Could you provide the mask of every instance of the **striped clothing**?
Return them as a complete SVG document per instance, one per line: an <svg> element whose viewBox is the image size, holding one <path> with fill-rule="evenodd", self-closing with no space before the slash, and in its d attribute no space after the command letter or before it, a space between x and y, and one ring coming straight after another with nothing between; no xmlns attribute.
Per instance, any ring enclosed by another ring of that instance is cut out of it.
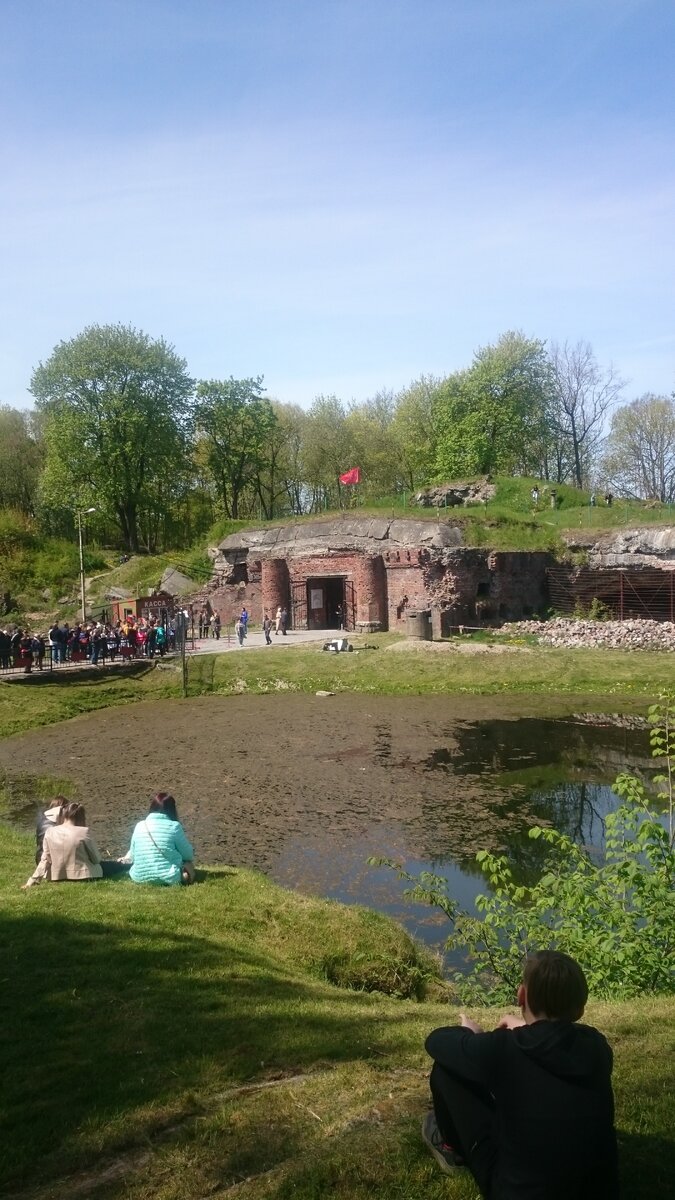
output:
<svg viewBox="0 0 675 1200"><path fill-rule="evenodd" d="M133 881L139 883L154 883L166 885L180 884L182 863L194 859L194 851L186 837L181 824L160 813L153 812L136 825L127 857L132 863L129 874Z"/></svg>

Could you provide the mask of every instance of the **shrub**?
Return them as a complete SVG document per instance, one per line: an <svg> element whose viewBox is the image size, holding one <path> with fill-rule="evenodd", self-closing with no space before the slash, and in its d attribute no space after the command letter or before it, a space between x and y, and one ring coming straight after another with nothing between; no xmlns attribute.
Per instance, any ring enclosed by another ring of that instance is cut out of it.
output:
<svg viewBox="0 0 675 1200"><path fill-rule="evenodd" d="M642 782L622 773L614 785L623 802L606 820L605 856L598 862L566 835L537 825L529 830L529 837L544 840L551 850L539 881L530 887L515 882L507 857L481 850L476 858L492 892L477 898L478 917L466 914L448 894L445 880L428 872L415 877L397 868L399 875L415 884L406 894L411 898L440 908L452 922L453 930L445 946L465 953L471 966L467 973L453 977L461 998L467 1003L513 1003L526 953L538 948L555 948L574 956L584 968L593 996L605 998L626 998L648 993L674 993L675 989L675 697L671 693L649 709L651 755L664 763L664 771L652 780L660 790L651 798ZM653 799L666 806L666 824L654 810Z"/></svg>

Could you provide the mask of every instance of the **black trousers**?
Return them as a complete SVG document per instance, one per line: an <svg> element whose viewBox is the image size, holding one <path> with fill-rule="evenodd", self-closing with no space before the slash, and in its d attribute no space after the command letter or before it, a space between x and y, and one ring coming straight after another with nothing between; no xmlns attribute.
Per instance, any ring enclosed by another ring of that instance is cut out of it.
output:
<svg viewBox="0 0 675 1200"><path fill-rule="evenodd" d="M436 1121L443 1138L465 1160L475 1179L485 1200L489 1200L497 1150L494 1132L494 1101L486 1090L459 1080L435 1062L430 1077L430 1084Z"/></svg>

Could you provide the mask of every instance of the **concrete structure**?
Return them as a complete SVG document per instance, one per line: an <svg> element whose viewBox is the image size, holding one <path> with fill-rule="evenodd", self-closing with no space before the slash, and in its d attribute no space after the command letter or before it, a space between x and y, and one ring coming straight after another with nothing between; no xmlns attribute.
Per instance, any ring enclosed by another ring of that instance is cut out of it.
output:
<svg viewBox="0 0 675 1200"><path fill-rule="evenodd" d="M547 553L507 553L463 547L461 530L449 521L375 519L344 514L340 519L300 521L292 524L245 530L226 538L214 552L214 578L193 600L195 611L202 603L219 612L224 623L233 622L245 604L254 623L261 622L265 609L273 617L278 607L287 608L292 628L314 630L344 628L351 631L372 632L391 629L426 637L425 626L413 614L424 613L436 638L458 625L523 618L539 612L547 604L546 570L551 560Z"/></svg>

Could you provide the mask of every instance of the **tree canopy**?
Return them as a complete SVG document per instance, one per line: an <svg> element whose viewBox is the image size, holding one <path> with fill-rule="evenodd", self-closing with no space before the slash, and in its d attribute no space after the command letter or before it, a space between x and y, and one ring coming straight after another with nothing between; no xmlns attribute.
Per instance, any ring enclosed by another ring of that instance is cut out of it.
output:
<svg viewBox="0 0 675 1200"><path fill-rule="evenodd" d="M48 360L34 371L30 389L45 420L46 462L42 494L49 505L71 508L95 506L116 520L127 549L139 550L139 523L142 512L161 504L163 488L184 471L193 381L188 375L186 363L163 339L154 339L128 325L91 325L70 341L59 343Z"/></svg>
<svg viewBox="0 0 675 1200"><path fill-rule="evenodd" d="M505 473L538 471L541 458L541 446L546 434L551 388L551 373L544 342L526 338L522 333L507 332L494 344L478 349L471 367L448 377L438 388L434 402L434 417L436 436L436 473L447 479L497 472Z"/></svg>

